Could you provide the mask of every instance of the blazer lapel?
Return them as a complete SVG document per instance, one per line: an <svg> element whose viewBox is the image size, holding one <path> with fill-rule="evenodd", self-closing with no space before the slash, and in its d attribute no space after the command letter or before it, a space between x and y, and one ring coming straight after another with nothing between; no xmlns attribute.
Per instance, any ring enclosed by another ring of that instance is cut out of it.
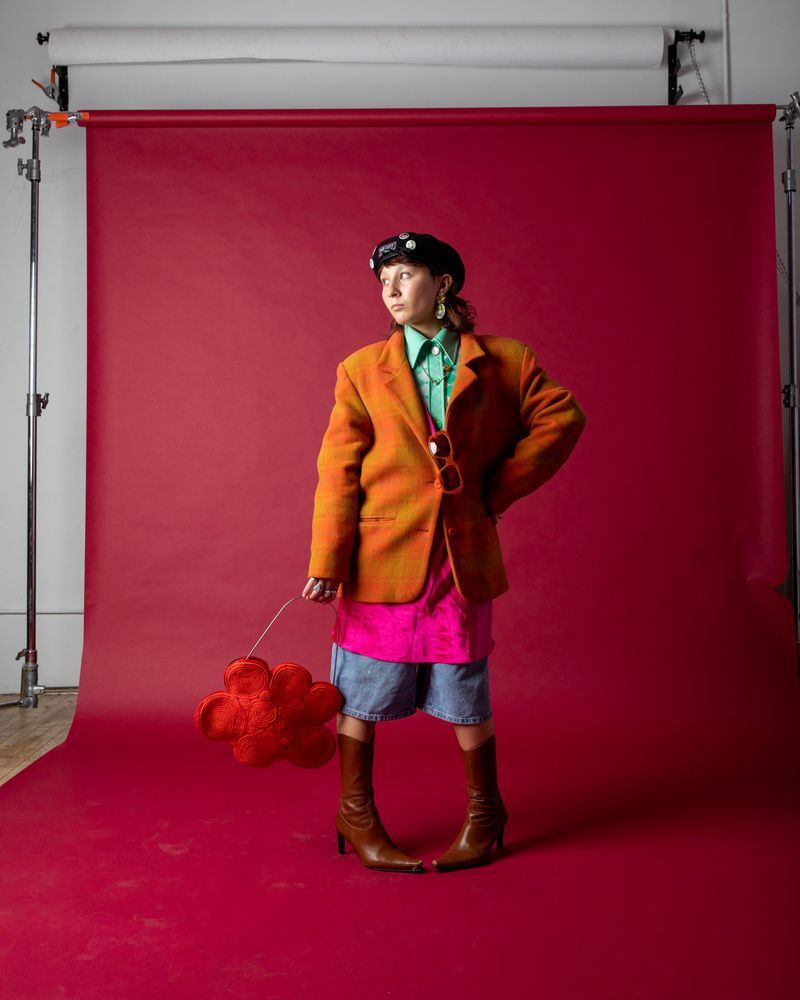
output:
<svg viewBox="0 0 800 1000"><path fill-rule="evenodd" d="M394 404L415 435L426 452L430 455L428 447L429 430L423 404L405 352L404 330L399 329L392 334L386 344L377 363L379 369L386 374L385 389L389 398ZM445 429L448 425L450 412L455 401L478 377L471 366L486 353L474 335L466 332L461 334L460 357L445 416Z"/></svg>
<svg viewBox="0 0 800 1000"><path fill-rule="evenodd" d="M425 450L429 454L428 442L429 432L423 406L412 371L406 356L403 329L398 329L391 335L378 360L378 368L387 375L384 388L390 401L394 404Z"/></svg>
<svg viewBox="0 0 800 1000"><path fill-rule="evenodd" d="M451 423L451 414L455 401L477 380L478 376L473 367L478 360L486 354L475 335L464 331L461 335L460 352L454 383L450 395L445 415L445 429L448 429Z"/></svg>

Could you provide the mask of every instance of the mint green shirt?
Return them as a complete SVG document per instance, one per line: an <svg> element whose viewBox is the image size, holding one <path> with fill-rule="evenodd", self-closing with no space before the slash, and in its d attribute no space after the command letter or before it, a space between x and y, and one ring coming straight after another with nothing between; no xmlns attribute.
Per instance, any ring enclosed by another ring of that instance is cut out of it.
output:
<svg viewBox="0 0 800 1000"><path fill-rule="evenodd" d="M422 400L430 413L437 429L443 429L446 409L455 378L457 366L455 361L459 353L460 334L445 328L440 329L433 338L428 338L412 326L404 324L405 351ZM453 366L446 378L443 377L443 364L449 364ZM437 384L432 384L438 379L442 380Z"/></svg>

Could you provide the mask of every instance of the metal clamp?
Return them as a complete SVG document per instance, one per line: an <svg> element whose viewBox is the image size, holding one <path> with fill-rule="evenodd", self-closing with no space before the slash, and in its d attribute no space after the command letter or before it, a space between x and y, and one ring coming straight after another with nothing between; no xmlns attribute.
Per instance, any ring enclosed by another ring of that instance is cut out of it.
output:
<svg viewBox="0 0 800 1000"><path fill-rule="evenodd" d="M678 83L678 73L681 67L681 63L678 57L678 42L691 42L698 39L702 44L705 39L705 31L696 32L691 29L687 31L681 30L675 30L674 40L668 47L668 105L676 105L684 93L683 89Z"/></svg>
<svg viewBox="0 0 800 1000"><path fill-rule="evenodd" d="M35 415L38 417L42 415L42 411L47 407L49 400L49 392L42 394L36 393L34 396L28 393L26 407L26 415L31 416L35 409Z"/></svg>

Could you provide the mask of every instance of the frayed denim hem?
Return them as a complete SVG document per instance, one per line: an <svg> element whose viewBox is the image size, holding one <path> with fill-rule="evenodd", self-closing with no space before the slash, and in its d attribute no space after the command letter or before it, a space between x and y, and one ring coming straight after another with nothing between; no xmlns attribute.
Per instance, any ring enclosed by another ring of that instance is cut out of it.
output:
<svg viewBox="0 0 800 1000"><path fill-rule="evenodd" d="M490 720L492 718L492 714L485 716L464 717L460 718L452 716L433 708L418 706L420 711L452 724L463 725L467 725L480 724Z"/></svg>
<svg viewBox="0 0 800 1000"><path fill-rule="evenodd" d="M356 710L350 710L344 707L340 710L340 714L349 715L364 721L372 722L383 721L391 721L411 716L416 713L416 708L409 712L388 715L384 714L379 714L363 713Z"/></svg>

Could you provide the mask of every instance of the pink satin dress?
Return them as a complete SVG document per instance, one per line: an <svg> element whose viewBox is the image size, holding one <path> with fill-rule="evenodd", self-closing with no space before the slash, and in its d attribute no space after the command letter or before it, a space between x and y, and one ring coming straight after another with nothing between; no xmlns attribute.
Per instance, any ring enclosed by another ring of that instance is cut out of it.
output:
<svg viewBox="0 0 800 1000"><path fill-rule="evenodd" d="M446 546L441 511L436 524L427 576L421 593L415 601L398 604L359 602L343 597L337 603L340 647L382 661L409 663L468 663L488 656L494 647L492 636L492 600L470 601L461 595L456 586ZM436 429L428 410L424 407L432 434ZM331 637L336 643L336 622Z"/></svg>

